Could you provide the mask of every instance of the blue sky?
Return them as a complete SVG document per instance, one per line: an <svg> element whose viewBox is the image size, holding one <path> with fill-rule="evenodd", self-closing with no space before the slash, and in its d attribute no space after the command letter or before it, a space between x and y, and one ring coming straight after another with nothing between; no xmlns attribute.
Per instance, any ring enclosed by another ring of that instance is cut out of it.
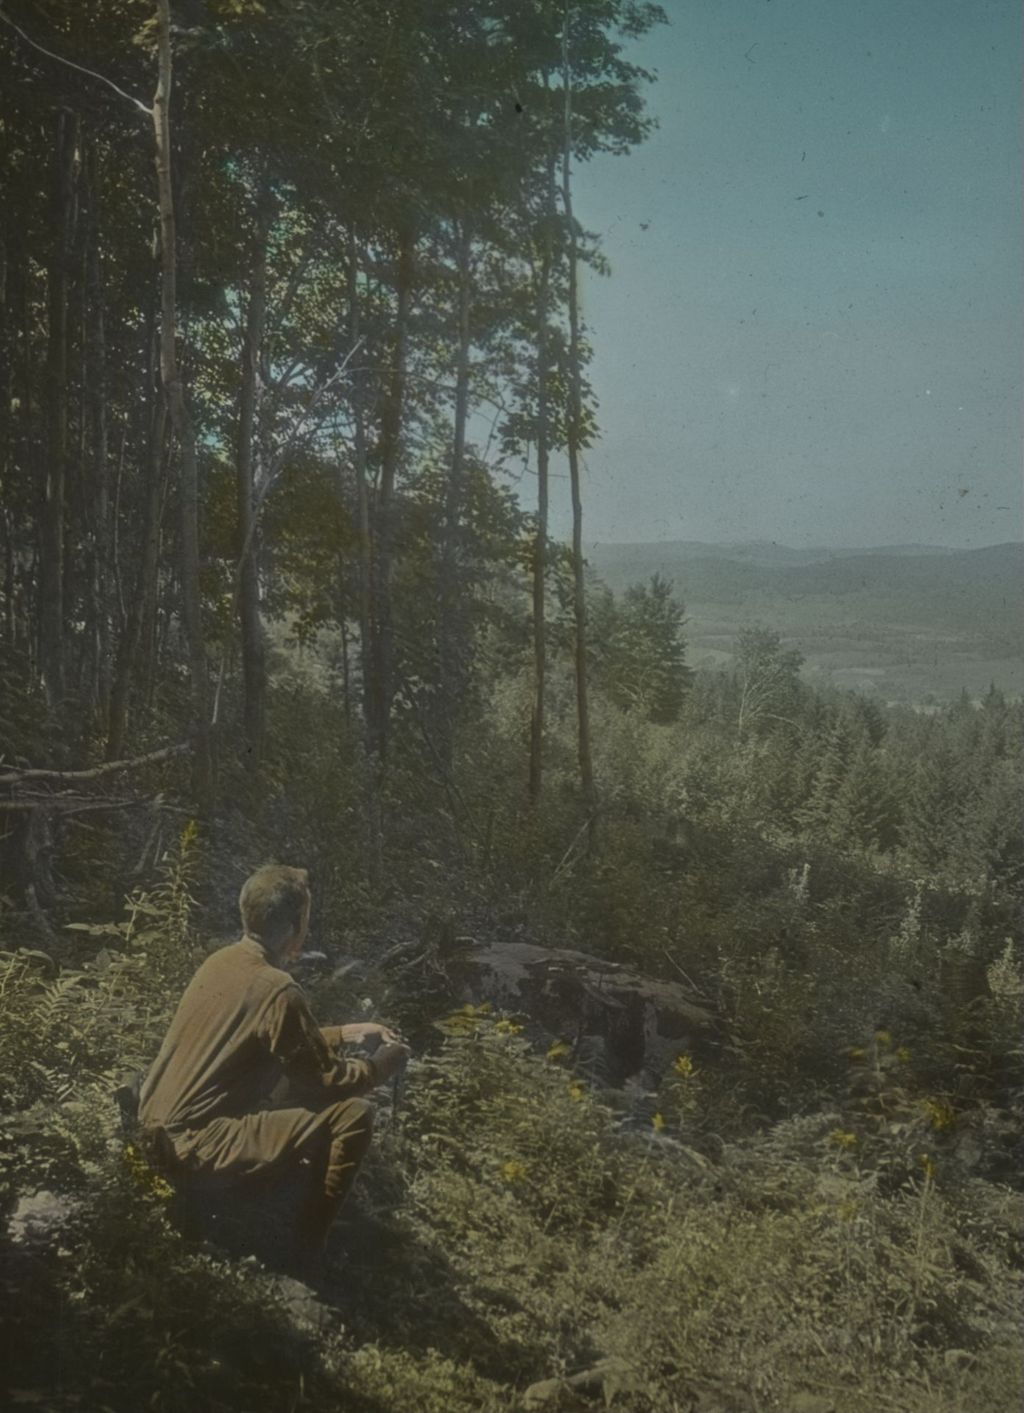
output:
<svg viewBox="0 0 1024 1413"><path fill-rule="evenodd" d="M659 72L649 100L661 126L648 143L626 158L602 158L577 172L576 213L601 238L613 272L609 280L586 274L582 310L596 351L592 374L600 405L601 442L586 454L586 541L668 539L775 540L799 546L924 542L971 546L1020 537L1020 22L1016 0L670 0L670 22L635 48L635 59ZM568 529L568 488L555 486L554 530Z"/></svg>

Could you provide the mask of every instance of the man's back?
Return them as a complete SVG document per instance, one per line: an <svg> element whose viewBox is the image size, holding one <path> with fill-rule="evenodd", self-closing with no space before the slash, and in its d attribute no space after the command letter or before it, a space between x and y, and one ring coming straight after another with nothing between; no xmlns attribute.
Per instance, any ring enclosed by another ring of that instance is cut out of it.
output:
<svg viewBox="0 0 1024 1413"><path fill-rule="evenodd" d="M158 1055L142 1088L139 1119L146 1128L183 1129L200 1128L216 1117L241 1115L264 1100L281 1070L262 1038L271 1003L295 985L292 978L269 962L264 948L250 937L212 953L200 967L185 991Z"/></svg>

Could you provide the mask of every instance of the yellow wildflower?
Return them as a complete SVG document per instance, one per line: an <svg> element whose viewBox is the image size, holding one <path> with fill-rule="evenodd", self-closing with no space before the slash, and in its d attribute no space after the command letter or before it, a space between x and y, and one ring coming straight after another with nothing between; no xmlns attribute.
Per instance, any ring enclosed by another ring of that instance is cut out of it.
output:
<svg viewBox="0 0 1024 1413"><path fill-rule="evenodd" d="M832 1145L846 1150L850 1150L856 1146L858 1142L857 1134L839 1129L834 1129L829 1135L829 1141Z"/></svg>
<svg viewBox="0 0 1024 1413"><path fill-rule="evenodd" d="M898 1060L902 1063L909 1063L911 1056L910 1050L905 1046L899 1046L895 1052L897 1060Z"/></svg>
<svg viewBox="0 0 1024 1413"><path fill-rule="evenodd" d="M956 1124L956 1114L949 1102L943 1099L927 1098L921 1101L921 1106L932 1128L939 1132L950 1129Z"/></svg>
<svg viewBox="0 0 1024 1413"><path fill-rule="evenodd" d="M654 1114L651 1121L653 1127L655 1131L660 1133L666 1126L666 1122L660 1111Z"/></svg>
<svg viewBox="0 0 1024 1413"><path fill-rule="evenodd" d="M434 1022L434 1026L444 1034L454 1038L463 1038L473 1035L476 1030L476 1018L471 1008L465 1008L438 1021Z"/></svg>
<svg viewBox="0 0 1024 1413"><path fill-rule="evenodd" d="M694 1073L694 1067L693 1062L690 1056L685 1054L679 1054L673 1063L673 1069L675 1073L681 1077L691 1077Z"/></svg>
<svg viewBox="0 0 1024 1413"><path fill-rule="evenodd" d="M504 1163L501 1168L501 1173L503 1180L509 1183L515 1183L523 1181L526 1176L526 1168L522 1162L515 1160L511 1160Z"/></svg>
<svg viewBox="0 0 1024 1413"><path fill-rule="evenodd" d="M578 1102L582 1100L584 1093L584 1086L578 1081L572 1081L568 1087L568 1092L570 1097L574 1102Z"/></svg>
<svg viewBox="0 0 1024 1413"><path fill-rule="evenodd" d="M151 1168L137 1148L131 1143L125 1145L123 1152L123 1159L134 1182L142 1190L160 1201L168 1201L174 1194L173 1189L167 1181Z"/></svg>
<svg viewBox="0 0 1024 1413"><path fill-rule="evenodd" d="M495 1032L505 1035L517 1035L522 1032L523 1026L512 1021L506 1018L502 1018L495 1024Z"/></svg>
<svg viewBox="0 0 1024 1413"><path fill-rule="evenodd" d="M875 1032L874 1038L877 1045L882 1048L887 1048L891 1046L892 1042L891 1032L881 1029Z"/></svg>
<svg viewBox="0 0 1024 1413"><path fill-rule="evenodd" d="M863 1048L853 1047L847 1051L849 1059L856 1061L866 1059L866 1052Z"/></svg>
<svg viewBox="0 0 1024 1413"><path fill-rule="evenodd" d="M555 1060L563 1057L569 1054L571 1050L570 1044L561 1039L553 1041L547 1051L547 1058L550 1060Z"/></svg>

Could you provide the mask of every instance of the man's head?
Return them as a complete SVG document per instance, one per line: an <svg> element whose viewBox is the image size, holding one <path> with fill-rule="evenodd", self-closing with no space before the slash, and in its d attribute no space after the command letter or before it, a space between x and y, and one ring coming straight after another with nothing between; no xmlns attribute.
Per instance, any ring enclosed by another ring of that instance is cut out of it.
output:
<svg viewBox="0 0 1024 1413"><path fill-rule="evenodd" d="M255 872L244 884L239 897L242 925L247 935L258 940L275 959L282 961L294 959L301 951L308 928L311 898L306 870L280 865L266 865Z"/></svg>

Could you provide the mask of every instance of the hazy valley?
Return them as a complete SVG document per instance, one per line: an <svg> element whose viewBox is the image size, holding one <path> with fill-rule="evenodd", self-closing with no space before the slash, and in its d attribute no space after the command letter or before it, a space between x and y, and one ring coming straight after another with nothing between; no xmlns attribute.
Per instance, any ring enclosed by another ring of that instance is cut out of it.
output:
<svg viewBox="0 0 1024 1413"><path fill-rule="evenodd" d="M921 703L948 700L966 690L973 698L982 695L992 682L1009 695L1024 692L1024 544L1006 543L969 551L914 545L865 549L793 549L773 543L722 545L685 542L592 545L587 555L594 572L615 591L658 574L671 579L686 606L690 664L697 666L728 663L738 630L757 621L775 628L805 656L808 677L869 694L880 701Z"/></svg>

